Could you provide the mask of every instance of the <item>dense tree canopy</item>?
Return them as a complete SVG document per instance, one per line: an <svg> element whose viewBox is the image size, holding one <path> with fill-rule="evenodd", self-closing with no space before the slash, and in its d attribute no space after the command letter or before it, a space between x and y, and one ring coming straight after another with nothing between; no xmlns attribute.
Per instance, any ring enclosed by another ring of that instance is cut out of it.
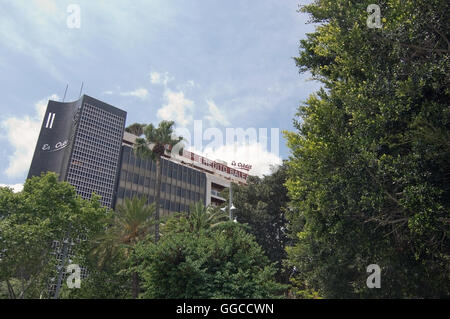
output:
<svg viewBox="0 0 450 319"><path fill-rule="evenodd" d="M22 192L15 194L10 189L4 188L0 189L0 251L1 255L0 264L0 282L2 286L1 293L8 292L4 297L13 298L30 298L49 297L48 292L51 278L55 278L57 262L52 245L53 241L67 239L76 242L72 252L76 254L86 248L86 242L78 239L90 237L102 230L108 217L108 211L100 206L99 197L93 196L91 200L83 200L76 193L74 187L67 183L58 181L57 175L51 172L47 174L27 180Z"/></svg>
<svg viewBox="0 0 450 319"><path fill-rule="evenodd" d="M318 290L321 295L328 297L437 297L450 295L450 272L449 237L450 233L449 192L450 165L449 52L450 13L449 2L445 0L380 1L382 28L368 28L366 21L369 15L365 8L374 1L318 0L302 8L319 26L301 42L301 52L296 62L301 71L309 71L324 87L299 108L298 117L294 123L298 131L287 133L288 143L292 151L289 167L287 187L290 195L299 211L295 219L305 224L296 235L296 244L288 249L289 263L299 271L295 281L299 290ZM377 263L382 269L382 289L367 289L366 284L366 266Z"/></svg>
<svg viewBox="0 0 450 319"><path fill-rule="evenodd" d="M215 212L203 209L204 218L194 214L175 217L167 222L163 231L163 235L158 243L144 242L136 248L134 264L140 265L137 268L143 279L143 298L265 298L279 296L285 287L275 282L273 278L276 269L265 256L261 248L255 241L253 236L245 231L242 225L231 222L216 222L211 216ZM209 219L210 223L199 222L199 220L205 221ZM200 229L197 225L203 225Z"/></svg>
<svg viewBox="0 0 450 319"><path fill-rule="evenodd" d="M272 262L277 262L278 274L279 279L285 278L289 275L289 271L282 276L282 261L286 256L285 247L289 240L286 231L286 215L290 213L287 190L284 184L287 178L286 166L284 165L271 172L273 173L262 178L250 176L247 181L248 185L239 186L233 184L233 202L236 208L233 212L239 223L249 224L249 232L254 235L258 243Z"/></svg>
<svg viewBox="0 0 450 319"><path fill-rule="evenodd" d="M79 289L71 289L66 291L65 297L72 298L137 298L139 294L139 275L134 271L130 271L130 256L132 255L135 245L154 233L154 204L148 205L145 197L134 197L131 199L126 198L124 204L117 206L116 210L108 222L108 227L103 231L90 238L87 243L87 248L84 253L79 255L82 264L87 266L89 270L89 274L88 278L83 279L83 286Z"/></svg>

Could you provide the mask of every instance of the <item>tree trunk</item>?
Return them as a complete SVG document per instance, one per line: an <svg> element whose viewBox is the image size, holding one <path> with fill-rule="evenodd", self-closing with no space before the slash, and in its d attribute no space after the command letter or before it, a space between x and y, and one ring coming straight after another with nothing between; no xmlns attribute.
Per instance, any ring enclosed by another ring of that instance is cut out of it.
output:
<svg viewBox="0 0 450 319"><path fill-rule="evenodd" d="M16 296L13 288L10 282L8 281L10 280L6 280L7 285L10 299L16 299Z"/></svg>
<svg viewBox="0 0 450 319"><path fill-rule="evenodd" d="M161 163L161 159L160 157L156 159L156 194L155 199L156 203L155 218L155 242L156 244L159 240L159 229L160 211L160 207L161 187L161 182L162 176L161 167L162 167Z"/></svg>
<svg viewBox="0 0 450 319"><path fill-rule="evenodd" d="M136 300L139 295L140 291L139 281L139 277L137 272L133 272L132 279L132 298Z"/></svg>

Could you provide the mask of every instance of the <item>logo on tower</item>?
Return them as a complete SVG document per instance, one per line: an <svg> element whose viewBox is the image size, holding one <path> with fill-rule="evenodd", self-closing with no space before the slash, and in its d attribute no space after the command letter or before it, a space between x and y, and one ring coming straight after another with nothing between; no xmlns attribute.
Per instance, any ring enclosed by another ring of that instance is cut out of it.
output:
<svg viewBox="0 0 450 319"><path fill-rule="evenodd" d="M45 128L52 129L53 124L55 117L56 114L54 113L49 112L48 115Z"/></svg>

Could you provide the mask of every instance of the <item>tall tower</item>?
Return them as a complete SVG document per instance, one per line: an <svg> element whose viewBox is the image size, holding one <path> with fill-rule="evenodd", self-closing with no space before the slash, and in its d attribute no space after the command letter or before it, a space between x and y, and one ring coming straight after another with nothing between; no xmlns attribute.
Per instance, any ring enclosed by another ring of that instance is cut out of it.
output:
<svg viewBox="0 0 450 319"><path fill-rule="evenodd" d="M65 103L54 101L49 101L32 161L28 177L39 176L43 172L51 171L59 174L60 180L69 182L83 198L90 198L93 192L101 196L101 202L103 206L110 207L114 206L115 191L120 169L121 148L127 112L88 96L84 94L78 101Z"/></svg>

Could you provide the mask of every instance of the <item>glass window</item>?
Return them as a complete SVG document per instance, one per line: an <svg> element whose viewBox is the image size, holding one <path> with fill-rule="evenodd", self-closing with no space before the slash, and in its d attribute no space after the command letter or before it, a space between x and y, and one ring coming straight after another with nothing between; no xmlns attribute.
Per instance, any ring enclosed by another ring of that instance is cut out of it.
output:
<svg viewBox="0 0 450 319"><path fill-rule="evenodd" d="M182 180L187 183L188 175L187 176L187 171L186 167L183 167L183 178Z"/></svg>
<svg viewBox="0 0 450 319"><path fill-rule="evenodd" d="M178 170L178 164L174 163L173 162L174 166L173 164L172 174L172 178L176 179L177 178Z"/></svg>
<svg viewBox="0 0 450 319"><path fill-rule="evenodd" d="M169 161L168 164L168 177L172 177L173 165L173 163Z"/></svg>

